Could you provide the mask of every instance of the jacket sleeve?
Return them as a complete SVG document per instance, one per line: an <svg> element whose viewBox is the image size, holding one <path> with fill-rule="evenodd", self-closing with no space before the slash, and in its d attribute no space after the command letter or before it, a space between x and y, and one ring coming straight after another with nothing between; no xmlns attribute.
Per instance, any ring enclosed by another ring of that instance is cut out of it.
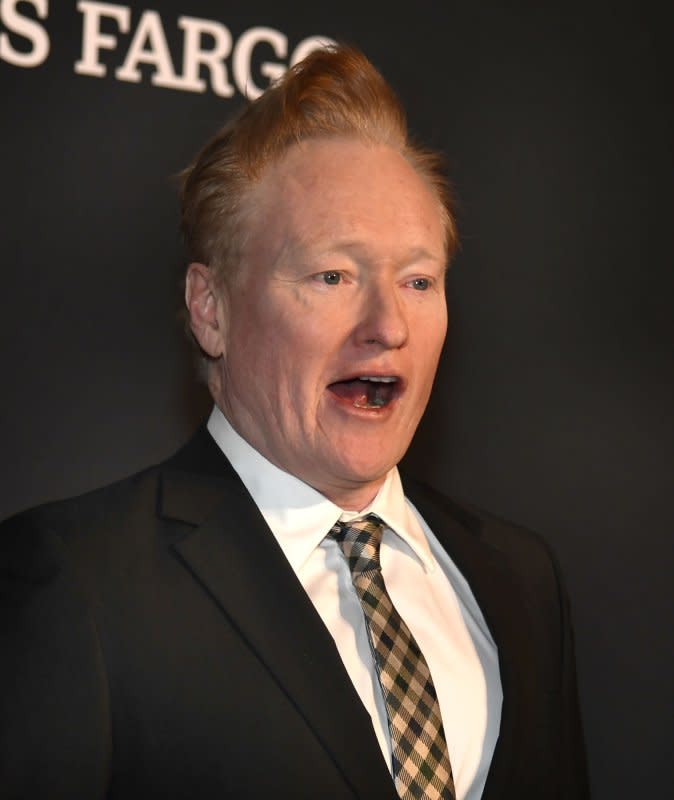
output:
<svg viewBox="0 0 674 800"><path fill-rule="evenodd" d="M4 521L0 527L0 782L3 798L61 798L94 800L106 797L109 775L111 745L107 680L94 620L69 564L61 538L34 511Z"/></svg>

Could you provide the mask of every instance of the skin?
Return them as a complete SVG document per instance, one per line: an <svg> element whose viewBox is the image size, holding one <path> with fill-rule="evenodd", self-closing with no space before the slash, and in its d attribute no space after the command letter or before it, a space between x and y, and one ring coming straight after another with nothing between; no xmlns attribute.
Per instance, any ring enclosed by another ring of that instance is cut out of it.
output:
<svg viewBox="0 0 674 800"><path fill-rule="evenodd" d="M190 264L185 294L194 335L212 359L208 384L214 399L238 433L275 465L305 481L342 508L359 511L371 502L389 470L404 456L427 404L447 328L444 276L446 267L443 224L439 201L430 188L398 152L389 147L340 138L304 142L293 146L280 161L269 167L253 190L243 262L235 281L221 289L206 265ZM330 384L359 376L395 376L398 380L393 401L382 407L367 407L330 389Z"/></svg>

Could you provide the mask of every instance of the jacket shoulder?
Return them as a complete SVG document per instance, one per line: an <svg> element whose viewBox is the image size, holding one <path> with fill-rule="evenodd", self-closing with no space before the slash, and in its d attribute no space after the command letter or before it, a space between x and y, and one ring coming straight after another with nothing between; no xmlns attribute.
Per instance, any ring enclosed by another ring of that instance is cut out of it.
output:
<svg viewBox="0 0 674 800"><path fill-rule="evenodd" d="M543 574L553 578L556 584L560 579L558 563L553 550L543 535L527 527L470 504L453 499L427 484L415 480L405 479L406 491L414 503L419 504L423 513L424 506L438 509L456 523L469 535L477 539L485 545L516 572L524 573L528 575Z"/></svg>
<svg viewBox="0 0 674 800"><path fill-rule="evenodd" d="M120 568L133 560L150 555L160 522L163 489L166 477L171 474L191 475L190 488L227 471L226 461L205 426L201 426L187 443L167 459L107 485L73 497L59 500L24 510L0 523L0 579L39 583L49 580L62 569L66 551L73 562L87 565L87 572L97 564L102 568L112 557Z"/></svg>
<svg viewBox="0 0 674 800"><path fill-rule="evenodd" d="M43 583L59 572L63 564L64 545L77 546L78 539L102 528L114 526L120 520L136 515L154 517L158 483L159 467L153 466L126 478L77 496L47 503L24 510L0 522L0 578L16 580L31 583Z"/></svg>

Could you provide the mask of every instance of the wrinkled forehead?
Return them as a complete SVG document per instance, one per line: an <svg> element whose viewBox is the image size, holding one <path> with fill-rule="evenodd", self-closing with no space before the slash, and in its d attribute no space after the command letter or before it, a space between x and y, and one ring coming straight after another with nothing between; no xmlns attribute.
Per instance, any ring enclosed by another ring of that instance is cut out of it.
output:
<svg viewBox="0 0 674 800"><path fill-rule="evenodd" d="M426 248L444 261L445 245L443 206L435 192L398 151L388 146L367 144L355 139L317 139L293 145L282 158L268 166L251 191L247 204L247 241L244 251L259 258L293 246L312 246L329 247L351 239L357 244L361 238L370 246L394 251L396 247L412 249Z"/></svg>

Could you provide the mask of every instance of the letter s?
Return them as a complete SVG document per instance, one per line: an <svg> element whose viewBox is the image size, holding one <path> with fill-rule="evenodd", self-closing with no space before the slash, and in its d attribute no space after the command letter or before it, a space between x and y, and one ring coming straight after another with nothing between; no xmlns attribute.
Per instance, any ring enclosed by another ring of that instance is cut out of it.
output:
<svg viewBox="0 0 674 800"><path fill-rule="evenodd" d="M23 16L16 10L19 2L29 3L35 8L38 18L46 19L48 12L48 0L0 0L0 22L11 32L28 40L32 46L31 50L27 52L17 51L12 45L8 34L4 32L0 33L0 59L19 67L32 68L41 65L46 59L49 53L50 41L46 31L41 25L29 18Z"/></svg>

